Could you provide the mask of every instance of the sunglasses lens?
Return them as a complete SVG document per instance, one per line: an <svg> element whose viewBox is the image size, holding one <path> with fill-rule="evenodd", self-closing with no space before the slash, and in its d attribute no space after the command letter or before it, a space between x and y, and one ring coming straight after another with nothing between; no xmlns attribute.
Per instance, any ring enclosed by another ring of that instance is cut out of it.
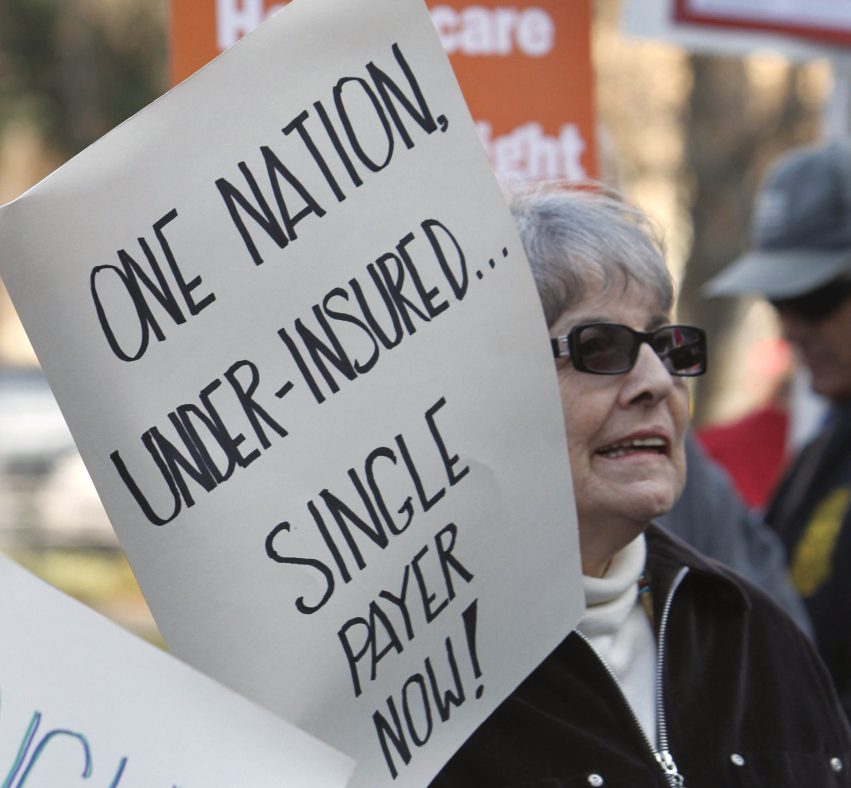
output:
<svg viewBox="0 0 851 788"><path fill-rule="evenodd" d="M706 372L707 350L705 334L701 329L686 325L669 325L651 332L638 332L622 324L610 323L593 323L576 326L567 338L570 346L570 354L574 366L577 370L598 374L610 375L626 373L634 367L642 343L647 342L673 376L697 376ZM557 339L553 339L553 347L557 355L564 355L558 351Z"/></svg>
<svg viewBox="0 0 851 788"><path fill-rule="evenodd" d="M692 326L673 325L664 327L654 332L652 342L653 349L661 359L668 371L675 375L684 376L694 376L704 374L707 359L705 335L702 331Z"/></svg>
<svg viewBox="0 0 851 788"><path fill-rule="evenodd" d="M615 324L593 324L582 327L577 339L577 346L581 367L588 372L607 374L615 374L628 371L634 363L637 347L637 339L626 326Z"/></svg>

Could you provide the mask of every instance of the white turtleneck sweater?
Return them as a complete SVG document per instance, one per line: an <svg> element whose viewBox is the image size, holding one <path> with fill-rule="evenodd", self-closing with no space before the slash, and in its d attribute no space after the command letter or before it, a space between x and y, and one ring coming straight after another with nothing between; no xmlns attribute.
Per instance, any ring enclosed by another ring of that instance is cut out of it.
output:
<svg viewBox="0 0 851 788"><path fill-rule="evenodd" d="M586 605L586 611L577 628L589 641L600 657L607 663L619 680L622 690L653 747L657 748L655 694L655 671L656 649L655 637L644 607L638 597L638 581L644 569L646 557L646 544L643 533L614 556L602 578L583 576Z"/></svg>

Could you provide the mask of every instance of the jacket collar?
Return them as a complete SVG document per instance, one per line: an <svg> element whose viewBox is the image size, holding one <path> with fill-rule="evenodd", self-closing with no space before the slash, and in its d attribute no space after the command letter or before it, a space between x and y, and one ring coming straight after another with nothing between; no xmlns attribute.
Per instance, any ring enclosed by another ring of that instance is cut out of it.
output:
<svg viewBox="0 0 851 788"><path fill-rule="evenodd" d="M750 610L751 603L739 576L723 565L699 553L676 536L652 523L646 531L647 551L647 569L653 589L654 607L660 606L678 571L684 566L689 567L689 573L685 580L686 585L699 586L711 593L717 601L744 610Z"/></svg>

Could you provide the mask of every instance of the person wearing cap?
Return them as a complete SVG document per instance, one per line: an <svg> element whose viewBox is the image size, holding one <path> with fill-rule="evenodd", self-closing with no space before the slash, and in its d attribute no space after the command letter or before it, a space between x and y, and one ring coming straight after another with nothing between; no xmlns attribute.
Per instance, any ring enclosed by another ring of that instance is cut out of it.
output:
<svg viewBox="0 0 851 788"><path fill-rule="evenodd" d="M819 433L795 456L766 510L765 519L779 534L787 547L790 575L810 614L817 647L833 678L846 713L851 718L851 141L842 139L794 149L775 162L761 186L753 212L751 249L705 285L708 296L759 294L775 306L782 331L810 373L812 390L830 402L830 411Z"/></svg>

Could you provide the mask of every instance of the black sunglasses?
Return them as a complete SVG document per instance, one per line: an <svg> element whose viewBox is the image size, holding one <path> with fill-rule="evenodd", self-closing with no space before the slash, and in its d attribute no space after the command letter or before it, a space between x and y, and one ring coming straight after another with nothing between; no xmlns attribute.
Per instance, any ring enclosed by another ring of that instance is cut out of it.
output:
<svg viewBox="0 0 851 788"><path fill-rule="evenodd" d="M798 297L787 299L773 299L769 302L778 310L791 313L809 322L816 322L828 318L842 306L851 296L851 279L840 279L831 282L815 290Z"/></svg>
<svg viewBox="0 0 851 788"><path fill-rule="evenodd" d="M658 356L669 373L676 376L698 376L704 374L707 368L707 345L705 332L701 329L690 325L667 325L648 332L637 331L623 324L600 322L576 325L567 335L551 338L551 343L555 357L569 357L576 370L595 374L612 375L625 373L632 369L637 359L641 344L646 342Z"/></svg>

